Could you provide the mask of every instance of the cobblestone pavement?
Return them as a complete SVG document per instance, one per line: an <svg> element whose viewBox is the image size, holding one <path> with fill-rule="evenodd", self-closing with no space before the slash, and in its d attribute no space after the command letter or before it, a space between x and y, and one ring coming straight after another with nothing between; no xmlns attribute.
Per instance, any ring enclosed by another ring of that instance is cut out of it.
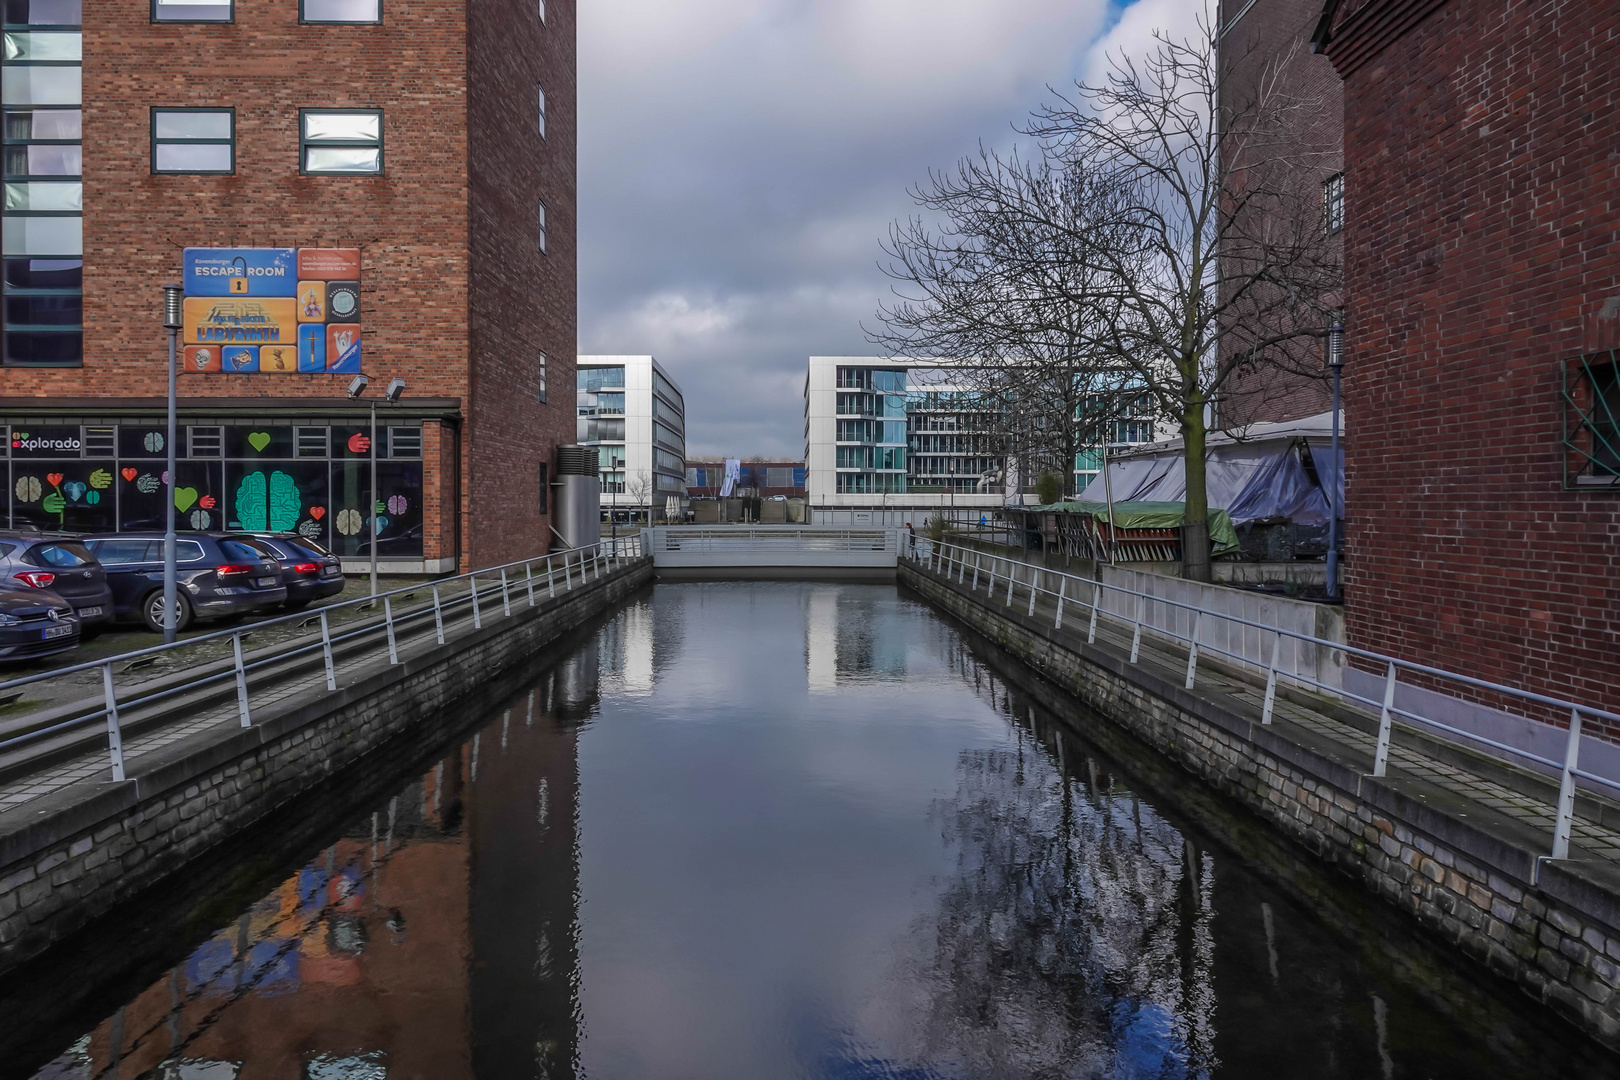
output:
<svg viewBox="0 0 1620 1080"><path fill-rule="evenodd" d="M111 781L111 766L105 747L0 786L0 815L15 813L32 800L78 782ZM241 722L235 697L226 704L206 708L189 718L125 740L122 748L128 770L139 758L221 724ZM276 679L268 686L255 686L249 677L250 709L260 710L287 699L325 690L324 665L319 651L313 651L302 667L306 677ZM319 644L318 609L311 609L305 616L251 639L252 649L244 653L246 662L273 657L280 646ZM432 618L424 615L432 610L432 600L422 598L432 587L426 580L414 599L394 606L396 619L417 615L410 638L401 634L398 651L403 660L438 647ZM140 669L139 678L118 683L121 698L125 691L180 669L231 656L229 638L188 650L159 669ZM386 636L380 631L369 636L370 647L358 655L340 658L333 664L340 687L388 663ZM506 616L498 578L480 579L480 618L485 625ZM472 608L464 603L443 618L446 640L452 640L474 629ZM514 614L529 604L528 582L520 577L508 581L507 599ZM73 693L61 692L56 697L63 702L101 695L100 669L83 674L91 681ZM328 621L334 630L355 628L362 619L376 619L376 612L349 609ZM463 580L441 586L441 604L467 600L469 589ZM580 581L577 566L566 580L561 568L550 585L559 595ZM533 578L535 603L544 603L551 593L544 575Z"/></svg>
<svg viewBox="0 0 1620 1080"><path fill-rule="evenodd" d="M1556 808L1550 800L1433 759L1400 742L1401 725L1397 723L1389 754L1390 768L1422 780L1544 833L1550 852ZM1274 704L1274 716L1370 758L1376 750L1376 735L1335 718L1329 711L1314 709L1278 695ZM1200 663L1194 687L1199 694L1241 699L1257 710L1263 705L1264 681L1260 676L1246 677ZM1138 664L1179 685L1184 678L1187 664L1187 648L1144 629ZM1572 829L1572 856L1620 861L1620 831L1576 816ZM1105 612L1098 620L1097 644L1126 658L1130 655L1133 625L1119 622ZM1091 610L1084 601L1070 599L1065 602L1064 628L1057 633L1078 649L1085 641ZM1056 598L1039 594L1034 614L1050 626L1056 618ZM1029 600L1027 583L1016 583L1011 610L1027 615ZM1006 577L999 576L992 604L1005 607ZM1376 724L1376 714L1350 703L1348 707ZM972 585L970 569L960 587ZM991 601L985 589L975 593ZM1333 702L1337 709L1347 708L1345 703Z"/></svg>

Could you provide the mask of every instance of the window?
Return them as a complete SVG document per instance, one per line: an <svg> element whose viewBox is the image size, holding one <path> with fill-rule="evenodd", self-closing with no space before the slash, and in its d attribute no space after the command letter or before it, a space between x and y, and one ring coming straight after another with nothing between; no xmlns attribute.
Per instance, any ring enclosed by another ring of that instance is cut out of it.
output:
<svg viewBox="0 0 1620 1080"><path fill-rule="evenodd" d="M388 437L388 457L393 458L420 458L422 454L422 428L414 427L391 427L387 429Z"/></svg>
<svg viewBox="0 0 1620 1080"><path fill-rule="evenodd" d="M577 369L577 384L579 390L594 392L606 388L621 388L625 386L625 369L621 367L584 367Z"/></svg>
<svg viewBox="0 0 1620 1080"><path fill-rule="evenodd" d="M1345 217L1344 196L1344 174L1341 173L1331 177L1323 183L1324 228L1327 234L1338 233L1344 226Z"/></svg>
<svg viewBox="0 0 1620 1080"><path fill-rule="evenodd" d="M301 172L309 174L377 174L383 172L383 115L381 110L302 109L300 113L301 137Z"/></svg>
<svg viewBox="0 0 1620 1080"><path fill-rule="evenodd" d="M234 174L234 108L182 109L152 108L151 113L151 172L156 173L197 173Z"/></svg>
<svg viewBox="0 0 1620 1080"><path fill-rule="evenodd" d="M1620 349L1576 357L1566 362L1562 394L1564 415L1565 488L1587 485L1620 485Z"/></svg>
<svg viewBox="0 0 1620 1080"><path fill-rule="evenodd" d="M547 253L547 213L545 203L541 200L538 204L538 246L541 253Z"/></svg>
<svg viewBox="0 0 1620 1080"><path fill-rule="evenodd" d="M380 0L300 0L300 23L377 23L381 21Z"/></svg>
<svg viewBox="0 0 1620 1080"><path fill-rule="evenodd" d="M543 87L537 87L538 105L538 133L544 139L546 135L546 97Z"/></svg>
<svg viewBox="0 0 1620 1080"><path fill-rule="evenodd" d="M549 467L547 463L539 463L538 468L538 513L544 515L548 513L549 481Z"/></svg>
<svg viewBox="0 0 1620 1080"><path fill-rule="evenodd" d="M193 427L188 429L188 456L192 458L214 458L223 456L223 432L221 427Z"/></svg>
<svg viewBox="0 0 1620 1080"><path fill-rule="evenodd" d="M542 351L538 357L537 375L538 379L538 402L544 405L547 401L547 355Z"/></svg>
<svg viewBox="0 0 1620 1080"><path fill-rule="evenodd" d="M233 3L229 0L152 0L151 21L158 22L231 22L234 18Z"/></svg>

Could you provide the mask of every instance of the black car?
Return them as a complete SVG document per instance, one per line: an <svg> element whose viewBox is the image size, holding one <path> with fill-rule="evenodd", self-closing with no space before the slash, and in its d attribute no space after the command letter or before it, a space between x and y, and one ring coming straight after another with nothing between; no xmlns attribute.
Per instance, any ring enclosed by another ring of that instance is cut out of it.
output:
<svg viewBox="0 0 1620 1080"><path fill-rule="evenodd" d="M0 662L48 656L75 648L80 644L81 627L71 605L47 589L0 587Z"/></svg>
<svg viewBox="0 0 1620 1080"><path fill-rule="evenodd" d="M113 621L112 593L102 566L84 544L73 538L13 532L0 532L0 588L50 590L72 605L84 630L88 631Z"/></svg>
<svg viewBox="0 0 1620 1080"><path fill-rule="evenodd" d="M215 619L238 616L278 606L288 598L275 552L248 536L191 532L177 538L178 629L185 629L195 619ZM150 630L162 631L162 606L164 542L162 534L117 534L92 538L84 542L106 571L112 589L115 617L121 621L143 621Z"/></svg>
<svg viewBox="0 0 1620 1080"><path fill-rule="evenodd" d="M287 610L298 610L317 600L341 593L346 584L339 557L318 542L293 532L254 532L245 534L276 554L288 595L284 605Z"/></svg>

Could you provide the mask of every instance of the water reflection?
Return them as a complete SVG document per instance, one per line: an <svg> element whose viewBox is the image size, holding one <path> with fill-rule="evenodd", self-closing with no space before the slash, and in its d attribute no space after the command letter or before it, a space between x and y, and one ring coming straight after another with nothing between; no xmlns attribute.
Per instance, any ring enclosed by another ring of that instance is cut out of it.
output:
<svg viewBox="0 0 1620 1080"><path fill-rule="evenodd" d="M1331 1077L1592 1075L1608 1061L1467 973L1436 962L1383 913L1317 875L1282 846L1244 841L1247 818L1176 794L1187 782L1154 758L1129 761L1168 795L1151 795L1112 762L1105 731L1080 714L1053 715L925 609L880 586L756 584L666 586L624 612L372 809L342 827L206 941L163 960L164 972L71 1045L37 1048L54 1061L0 1062L0 1076L179 1080L636 1077Z"/></svg>

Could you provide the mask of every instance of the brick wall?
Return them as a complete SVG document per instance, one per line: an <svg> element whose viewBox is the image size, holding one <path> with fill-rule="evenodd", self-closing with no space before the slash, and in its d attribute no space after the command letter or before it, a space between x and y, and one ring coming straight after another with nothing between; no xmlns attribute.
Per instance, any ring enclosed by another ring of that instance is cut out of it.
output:
<svg viewBox="0 0 1620 1080"><path fill-rule="evenodd" d="M577 293L575 226L575 7L572 0L548 0L544 24L538 17L538 0L491 0L472 7L469 19L469 118L471 405L466 441L470 473L464 501L470 567L500 563L551 549L550 518L539 515L538 464L554 462L556 444L575 442L574 375ZM538 355L547 354L548 403L538 401ZM547 251L539 251L538 203L547 207ZM538 131L539 86L546 92L545 137Z"/></svg>
<svg viewBox="0 0 1620 1080"><path fill-rule="evenodd" d="M1321 14L1322 0L1253 0L1223 0L1220 13L1225 31L1219 47L1223 73L1223 104L1235 109L1256 90L1257 84L1282 72L1281 91L1300 104L1290 130L1291 142L1267 152L1280 152L1309 165L1301 179L1307 200L1319 199L1322 181L1342 169L1343 111L1342 84L1329 59L1309 52L1309 38ZM1229 378L1220 395L1218 414L1222 426L1237 427L1254 423L1285 421L1323 413L1331 408L1331 384L1304 372L1320 369L1321 343L1314 338L1291 345L1288 365L1240 369ZM1335 255L1342 250L1338 237L1328 241Z"/></svg>
<svg viewBox="0 0 1620 1080"><path fill-rule="evenodd" d="M1391 41L1356 35L1356 22L1340 25L1329 51L1345 76L1348 333L1347 337L1348 627L1351 643L1546 692L1620 709L1620 491L1563 490L1560 362L1599 344L1589 335L1605 299L1620 294L1620 237L1616 237L1620 165L1607 106L1620 94L1620 10L1612 5L1482 0L1440 5ZM1352 13L1373 24L1382 0L1371 0Z"/></svg>

